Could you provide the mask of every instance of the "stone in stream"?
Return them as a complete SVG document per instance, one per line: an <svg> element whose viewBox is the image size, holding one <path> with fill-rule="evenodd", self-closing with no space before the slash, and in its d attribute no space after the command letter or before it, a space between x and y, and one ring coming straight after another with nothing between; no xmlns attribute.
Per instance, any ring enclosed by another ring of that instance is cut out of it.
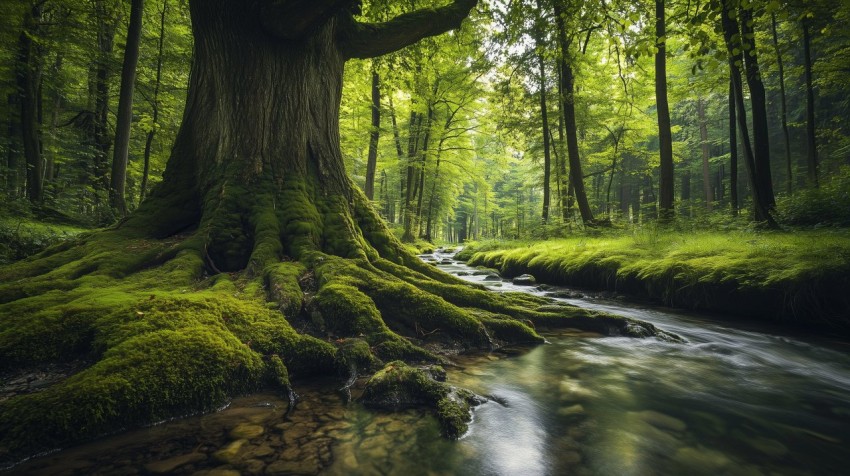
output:
<svg viewBox="0 0 850 476"><path fill-rule="evenodd" d="M533 275L528 274L524 274L513 278L512 282L514 285L531 286L536 284L536 280Z"/></svg>
<svg viewBox="0 0 850 476"><path fill-rule="evenodd" d="M223 448L215 452L213 456L215 459L225 463L232 463L236 461L240 454L242 447L247 443L247 439L240 439L232 442Z"/></svg>
<svg viewBox="0 0 850 476"><path fill-rule="evenodd" d="M474 271L471 272L472 276L480 276L484 275L489 276L499 276L499 273L494 270L490 269L478 269Z"/></svg>
<svg viewBox="0 0 850 476"><path fill-rule="evenodd" d="M460 277L466 276L470 276L470 273L465 271L461 271L456 273L456 275Z"/></svg>
<svg viewBox="0 0 850 476"><path fill-rule="evenodd" d="M194 452L177 456L163 460L149 463L144 466L148 472L156 474L166 474L174 472L178 468L185 465L202 461L208 459L206 454Z"/></svg>
<svg viewBox="0 0 850 476"><path fill-rule="evenodd" d="M578 381L571 379L565 379L560 382L559 387L562 401L570 401L585 400L596 395L594 391L582 386Z"/></svg>
<svg viewBox="0 0 850 476"><path fill-rule="evenodd" d="M547 297L566 299L580 299L586 296L582 293L577 291L565 290L560 290L558 291L548 292L544 295Z"/></svg>
<svg viewBox="0 0 850 476"><path fill-rule="evenodd" d="M441 260L440 264L445 265L449 265L454 264L454 261L446 258Z"/></svg>
<svg viewBox="0 0 850 476"><path fill-rule="evenodd" d="M484 278L484 281L501 281L501 279L498 275L490 274Z"/></svg>
<svg viewBox="0 0 850 476"><path fill-rule="evenodd" d="M260 425L245 423L241 423L235 427L229 432L229 436L233 439L249 439L257 437L264 433L264 428Z"/></svg>
<svg viewBox="0 0 850 476"><path fill-rule="evenodd" d="M317 460L311 457L310 459L289 461L290 460L278 460L273 462L266 467L266 474L271 475L305 474L315 474L319 472L320 468Z"/></svg>

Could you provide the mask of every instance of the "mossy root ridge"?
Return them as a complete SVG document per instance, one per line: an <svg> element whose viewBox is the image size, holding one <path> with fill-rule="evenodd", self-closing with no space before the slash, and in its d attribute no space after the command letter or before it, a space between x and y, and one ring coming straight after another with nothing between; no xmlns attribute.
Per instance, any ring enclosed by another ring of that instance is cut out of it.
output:
<svg viewBox="0 0 850 476"><path fill-rule="evenodd" d="M353 188L350 196L329 194L311 181L290 180L282 183L232 181L238 184L210 191L203 206L187 203L179 214L157 193L135 215L113 228L83 235L0 270L0 376L20 375L57 363L75 363L81 370L35 392L13 395L0 392L0 466L27 456L111 432L177 416L216 409L234 395L271 385L289 396L291 380L319 374L339 375L343 379L379 368L384 361L441 362L446 353L491 349L506 344L536 344L544 341L535 327L572 327L620 335L664 335L649 325L566 307L552 309L547 299L518 295L489 293L426 265L393 237L360 192ZM444 413L460 415L452 402L443 402Z"/></svg>

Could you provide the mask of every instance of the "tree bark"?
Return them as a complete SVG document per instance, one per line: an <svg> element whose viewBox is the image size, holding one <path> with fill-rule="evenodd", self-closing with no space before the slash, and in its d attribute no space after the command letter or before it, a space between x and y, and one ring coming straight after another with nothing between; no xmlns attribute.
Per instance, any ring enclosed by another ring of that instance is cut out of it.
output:
<svg viewBox="0 0 850 476"><path fill-rule="evenodd" d="M664 0L655 0L656 42L657 51L655 55L655 90L657 106L657 116L659 131L660 172L659 181L659 219L664 221L669 220L673 217L674 201L674 174L671 125L667 93L666 74L666 33L665 4Z"/></svg>
<svg viewBox="0 0 850 476"><path fill-rule="evenodd" d="M126 216L128 210L125 197L125 193L129 152L130 131L132 123L132 111L136 72L139 55L144 0L131 0L131 11L123 62L114 148L111 174L110 191L110 204L114 211L121 216Z"/></svg>
<svg viewBox="0 0 850 476"><path fill-rule="evenodd" d="M277 258L283 253L298 259L315 250L348 257L364 252L359 234L343 232L360 222L351 219L361 201L346 174L339 143L338 115L342 89L343 65L348 57L401 48L427 35L439 34L458 24L476 2L458 1L447 7L405 14L375 29L394 34L371 36L353 23L351 12L341 6L328 18L293 39L279 38L280 31L258 28L272 19L240 1L230 0L190 1L195 45L189 89L183 121L161 184L123 226L144 226L157 236L165 236L196 225L204 238L204 254L212 269L227 271L262 266L270 254ZM412 17L429 24L425 31L413 26L416 35L400 32L398 21L407 26ZM356 37L353 45L346 42Z"/></svg>
<svg viewBox="0 0 850 476"><path fill-rule="evenodd" d="M42 71L42 52L37 43L39 26L42 16L42 4L37 3L25 12L23 31L19 37L17 62L18 66L17 79L19 92L20 114L20 126L26 169L26 193L29 200L34 203L41 203L44 197L43 190L43 165L40 138L39 105L40 84Z"/></svg>
<svg viewBox="0 0 850 476"><path fill-rule="evenodd" d="M786 98L784 70L784 64L778 40L776 14L771 12L771 28L774 47L777 59L778 77L780 93L781 120L783 135L786 164L786 193L790 196L793 192L793 181L792 162L790 144L790 135L788 125L787 103Z"/></svg>
<svg viewBox="0 0 850 476"><path fill-rule="evenodd" d="M168 7L168 0L163 0L162 9L160 13L160 27L158 41L156 72L153 95L151 103L152 113L152 123L151 128L147 133L143 158L143 173L140 188L140 203L143 201L147 193L150 167L150 158L153 142L157 127L159 112L159 103L158 98L161 85L161 79L163 60L163 51L165 35L165 30Z"/></svg>
<svg viewBox="0 0 850 476"><path fill-rule="evenodd" d="M700 136L702 161L702 172L704 195L706 209L710 211L712 208L714 199L711 178L709 160L710 153L709 148L706 117L705 114L705 105L703 99L699 97L698 102L698 116Z"/></svg>
<svg viewBox="0 0 850 476"><path fill-rule="evenodd" d="M540 100L543 140L544 161L543 190L542 219L544 223L548 222L549 216L550 200L551 202L550 193L551 157L550 146L550 137L547 106L546 95L546 83L544 61L542 54L538 54L538 61L540 84L539 100ZM542 47L538 44L538 48Z"/></svg>
<svg viewBox="0 0 850 476"><path fill-rule="evenodd" d="M730 77L728 99L728 107L729 115L728 119L730 162L730 202L732 215L737 217L739 208L738 187L738 154L737 139L735 87L734 79ZM735 72L730 69L731 75Z"/></svg>
<svg viewBox="0 0 850 476"><path fill-rule="evenodd" d="M816 187L818 186L818 160L815 127L814 95L812 73L811 42L809 23L807 19L803 19L802 23L803 35L804 63L804 67L806 87L806 126L807 148L807 173L810 184Z"/></svg>
<svg viewBox="0 0 850 476"><path fill-rule="evenodd" d="M372 99L371 108L371 124L369 146L367 160L365 184L364 191L366 196L369 200L373 200L374 196L374 186L380 128L380 79L373 62L371 77L371 95Z"/></svg>
<svg viewBox="0 0 850 476"><path fill-rule="evenodd" d="M756 221L767 223L769 227L776 229L777 225L770 214L769 209L764 200L765 193L760 190L765 181L757 179L760 172L764 172L756 167L756 161L753 149L750 143L743 92L743 87L739 65L743 64L743 50L735 44L735 35L741 36L734 15L734 9L731 4L730 0L724 0L724 11L721 17L721 24L727 49L731 80L735 102L735 113L744 151L745 165L752 190L753 199L754 217Z"/></svg>
<svg viewBox="0 0 850 476"><path fill-rule="evenodd" d="M587 225L593 224L593 214L588 202L583 180L584 178L579 153L574 98L574 78L572 68L569 62L569 46L560 5L555 1L554 8L560 49L559 66L561 72L562 90L561 102L564 113L565 129L567 141L570 180L582 220Z"/></svg>
<svg viewBox="0 0 850 476"><path fill-rule="evenodd" d="M752 10L747 8L739 8L741 36L744 40L741 47L744 52L744 63L746 74L746 78L749 88L752 113L753 133L753 143L756 172L756 179L759 183L758 191L761 195L761 203L769 212L775 205L775 195L773 189L770 158L770 140L767 116L766 94L760 71L753 27Z"/></svg>
<svg viewBox="0 0 850 476"><path fill-rule="evenodd" d="M550 195L551 158L550 145L550 136L546 95L547 95L545 65L543 54L543 36L541 24L543 18L539 18L543 9L540 0L536 1L538 13L538 18L535 18L535 44L537 51L537 57L539 73L539 81L540 85L539 98L541 113L544 158L543 169L543 189L542 220L544 223L548 222L550 204L551 200Z"/></svg>
<svg viewBox="0 0 850 476"><path fill-rule="evenodd" d="M93 141L95 149L94 160L94 192L95 206L99 207L102 192L109 190L110 184L108 173L108 153L112 143L108 128L109 111L111 64L114 47L114 37L118 19L114 12L109 12L103 0L96 0L94 4L94 14L97 25L97 47L96 58L93 65L94 71L93 79L94 107Z"/></svg>

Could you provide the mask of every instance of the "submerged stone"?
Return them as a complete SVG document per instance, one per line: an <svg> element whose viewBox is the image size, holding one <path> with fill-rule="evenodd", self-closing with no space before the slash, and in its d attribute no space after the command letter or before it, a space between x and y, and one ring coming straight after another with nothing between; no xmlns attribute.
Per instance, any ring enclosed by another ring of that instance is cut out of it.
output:
<svg viewBox="0 0 850 476"><path fill-rule="evenodd" d="M185 465L202 461L208 459L206 454L194 452L177 456L163 460L149 463L144 466L147 471L156 474L168 474Z"/></svg>
<svg viewBox="0 0 850 476"><path fill-rule="evenodd" d="M249 439L257 437L263 434L264 430L263 426L257 425L256 424L242 423L233 428L229 433L229 436L234 439Z"/></svg>

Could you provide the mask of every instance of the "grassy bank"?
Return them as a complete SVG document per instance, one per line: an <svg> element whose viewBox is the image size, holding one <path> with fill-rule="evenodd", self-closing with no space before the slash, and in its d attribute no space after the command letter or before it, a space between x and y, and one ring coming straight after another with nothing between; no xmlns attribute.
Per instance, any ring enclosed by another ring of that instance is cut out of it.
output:
<svg viewBox="0 0 850 476"><path fill-rule="evenodd" d="M791 233L712 232L672 233L642 231L598 237L575 237L532 242L481 242L469 244L458 257L472 264L495 268L507 277L530 273L543 283L567 285L609 291L656 300L670 306L717 311L742 316L831 328L846 333L850 328L850 235L847 230L816 230Z"/></svg>

